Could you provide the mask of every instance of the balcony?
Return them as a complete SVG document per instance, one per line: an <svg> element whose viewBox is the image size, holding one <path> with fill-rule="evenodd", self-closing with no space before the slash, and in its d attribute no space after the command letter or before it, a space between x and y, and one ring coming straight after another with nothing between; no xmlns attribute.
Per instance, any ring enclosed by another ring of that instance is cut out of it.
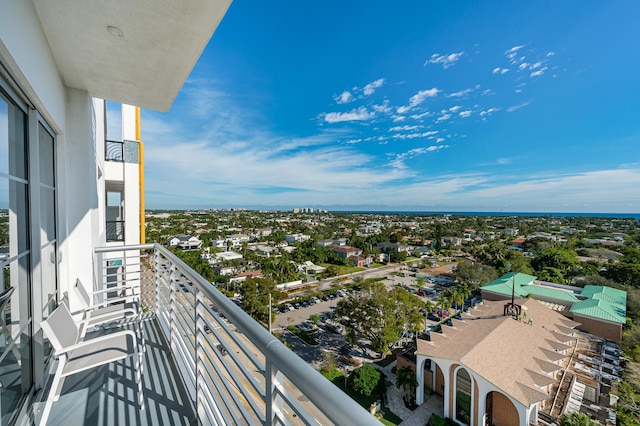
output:
<svg viewBox="0 0 640 426"><path fill-rule="evenodd" d="M146 245L96 249L96 288L111 288L122 296L121 286L133 287L139 292L144 314L143 324L147 342L143 379L144 387L145 411L139 411L132 367L124 362L69 379L64 385L60 399L53 407L48 424L67 423L77 417L82 424L152 424L317 425L321 424L356 425L378 424L376 419L313 369L254 320L164 247L150 244Z"/></svg>
<svg viewBox="0 0 640 426"><path fill-rule="evenodd" d="M124 162L124 142L107 140L105 142L105 160L108 161L120 162Z"/></svg>
<svg viewBox="0 0 640 426"><path fill-rule="evenodd" d="M124 241L125 221L106 221L106 242L120 242Z"/></svg>

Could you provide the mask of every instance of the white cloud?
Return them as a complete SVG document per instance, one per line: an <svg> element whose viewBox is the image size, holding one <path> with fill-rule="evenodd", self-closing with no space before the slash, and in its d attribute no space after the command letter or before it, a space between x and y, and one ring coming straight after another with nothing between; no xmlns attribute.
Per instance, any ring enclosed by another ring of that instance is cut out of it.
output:
<svg viewBox="0 0 640 426"><path fill-rule="evenodd" d="M514 106L513 106L506 108L507 112L513 112L529 105L529 103L528 101Z"/></svg>
<svg viewBox="0 0 640 426"><path fill-rule="evenodd" d="M327 123L334 123L354 121L365 121L369 120L373 118L375 114L373 112L369 112L365 107L360 107L347 112L342 113L338 112L325 113L321 115Z"/></svg>
<svg viewBox="0 0 640 426"><path fill-rule="evenodd" d="M539 61L535 63L530 66L530 69L534 69L538 68L544 64L540 61Z"/></svg>
<svg viewBox="0 0 640 426"><path fill-rule="evenodd" d="M527 68L529 65L528 63L524 62L525 63L521 63L518 67L518 71L521 71Z"/></svg>
<svg viewBox="0 0 640 426"><path fill-rule="evenodd" d="M365 96L369 96L373 94L377 88L381 87L384 83L385 79L381 78L377 80L368 84L363 88L363 92Z"/></svg>
<svg viewBox="0 0 640 426"><path fill-rule="evenodd" d="M447 97L461 97L473 92L474 89L469 88L460 91L449 94Z"/></svg>
<svg viewBox="0 0 640 426"><path fill-rule="evenodd" d="M513 163L511 162L513 161L509 158L500 158L495 162L500 165L505 165Z"/></svg>
<svg viewBox="0 0 640 426"><path fill-rule="evenodd" d="M403 140L407 139L426 138L434 135L438 133L438 131L428 131L426 132L421 132L405 134L395 134L391 136L394 139L399 139Z"/></svg>
<svg viewBox="0 0 640 426"><path fill-rule="evenodd" d="M461 52L442 55L437 54L433 54L430 59L427 60L424 65L433 64L441 64L445 70L456 63L464 53L464 51Z"/></svg>
<svg viewBox="0 0 640 426"><path fill-rule="evenodd" d="M505 54L511 63L515 63L518 62L517 59L518 51L524 47L524 45L517 45L505 51Z"/></svg>
<svg viewBox="0 0 640 426"><path fill-rule="evenodd" d="M482 116L490 115L500 110L500 108L490 108L482 111L479 113L481 117Z"/></svg>
<svg viewBox="0 0 640 426"><path fill-rule="evenodd" d="M417 130L423 127L422 125L416 125L408 126L410 125L405 125L403 126L395 126L390 128L389 131L408 131Z"/></svg>
<svg viewBox="0 0 640 426"><path fill-rule="evenodd" d="M411 115L410 118L417 120L421 119L425 117L432 115L433 114L429 111L425 111L425 112L418 114Z"/></svg>
<svg viewBox="0 0 640 426"><path fill-rule="evenodd" d="M465 111L461 111L459 114L460 117L465 118L469 117L472 113L472 111L471 110L467 110Z"/></svg>
<svg viewBox="0 0 640 426"><path fill-rule="evenodd" d="M437 118L436 121L436 122L440 122L448 120L451 118L451 114L443 114L443 115Z"/></svg>
<svg viewBox="0 0 640 426"><path fill-rule="evenodd" d="M425 99L438 96L437 95L442 91L436 88L426 90L422 90L410 98L409 103L410 107L414 107L422 103Z"/></svg>
<svg viewBox="0 0 640 426"><path fill-rule="evenodd" d="M436 143L440 143L445 141L445 138L437 138L436 141Z"/></svg>
<svg viewBox="0 0 640 426"><path fill-rule="evenodd" d="M551 51L546 54L547 57L551 57L555 55L555 52Z"/></svg>
<svg viewBox="0 0 640 426"><path fill-rule="evenodd" d="M377 112L380 113L387 114L391 112L392 112L392 108L389 105L389 101L384 99L383 104L376 104L372 105L372 109Z"/></svg>
<svg viewBox="0 0 640 426"><path fill-rule="evenodd" d="M409 111L422 103L428 98L436 97L442 90L435 88L431 88L433 89L422 90L417 93L410 98L408 106L403 106L397 107L396 112L399 114L403 114Z"/></svg>
<svg viewBox="0 0 640 426"><path fill-rule="evenodd" d="M508 68L502 68L498 67L493 69L492 74L501 74L503 75L510 71Z"/></svg>
<svg viewBox="0 0 640 426"><path fill-rule="evenodd" d="M345 90L345 91L341 93L341 94L334 97L334 100L339 104L345 104L354 101L355 99L351 93L351 92Z"/></svg>
<svg viewBox="0 0 640 426"><path fill-rule="evenodd" d="M455 106L449 108L448 111L451 112L456 112L462 108L463 107L459 105L455 105ZM444 113L447 110L443 110Z"/></svg>
<svg viewBox="0 0 640 426"><path fill-rule="evenodd" d="M544 67L536 71L532 72L530 75L530 77L535 77L543 75L544 73L548 68L549 67Z"/></svg>
<svg viewBox="0 0 640 426"><path fill-rule="evenodd" d="M393 117L393 121L394 123L398 122L402 122L406 120L406 117L401 115L398 115Z"/></svg>
<svg viewBox="0 0 640 426"><path fill-rule="evenodd" d="M439 150L449 148L449 146L447 145L432 145L432 146L417 148L408 151L409 156L413 156L430 152L438 151Z"/></svg>

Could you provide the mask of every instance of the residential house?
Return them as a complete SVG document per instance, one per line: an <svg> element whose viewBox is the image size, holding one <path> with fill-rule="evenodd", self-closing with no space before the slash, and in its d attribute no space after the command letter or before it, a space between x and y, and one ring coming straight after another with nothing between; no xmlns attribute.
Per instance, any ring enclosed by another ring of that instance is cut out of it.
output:
<svg viewBox="0 0 640 426"><path fill-rule="evenodd" d="M244 281L248 278L260 278L264 276L261 270L255 270L253 271L248 271L237 274L230 278L229 282L233 284L235 283L239 283Z"/></svg>
<svg viewBox="0 0 640 426"><path fill-rule="evenodd" d="M297 234L293 234L285 235L285 239L288 243L301 242L308 241L311 237L307 235L300 233L295 233Z"/></svg>
<svg viewBox="0 0 640 426"><path fill-rule="evenodd" d="M202 246L202 241L198 238L194 236L186 236L177 236L169 238L167 244L169 247L178 248L185 250L189 250L198 249Z"/></svg>
<svg viewBox="0 0 640 426"><path fill-rule="evenodd" d="M363 252L361 249L353 247L347 246L332 246L330 249L334 252L340 257L344 259L348 259L351 256L360 256Z"/></svg>

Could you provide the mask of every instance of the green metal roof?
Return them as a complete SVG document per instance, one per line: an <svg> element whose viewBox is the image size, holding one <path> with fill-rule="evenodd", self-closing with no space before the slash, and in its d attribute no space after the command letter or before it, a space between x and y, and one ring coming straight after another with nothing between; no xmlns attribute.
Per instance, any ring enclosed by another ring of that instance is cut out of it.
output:
<svg viewBox="0 0 640 426"><path fill-rule="evenodd" d="M573 294L569 292L558 289L546 287L535 285L529 285L522 288L527 291L528 293L534 296L540 296L554 299L559 301L563 301L575 303L580 300Z"/></svg>
<svg viewBox="0 0 640 426"><path fill-rule="evenodd" d="M498 294L511 295L515 280L515 296L522 297L528 295L528 292L522 287L533 282L537 278L528 274L510 272L487 284L481 287L482 290L490 291Z"/></svg>
<svg viewBox="0 0 640 426"><path fill-rule="evenodd" d="M602 286L588 285L583 288L581 295L591 299L603 300L612 303L625 306L626 308L627 296L626 291L621 290L610 287Z"/></svg>
<svg viewBox="0 0 640 426"><path fill-rule="evenodd" d="M594 318L618 323L625 324L626 320L626 307L622 305L614 304L608 302L604 300L592 299L588 299L574 304L570 311L572 313Z"/></svg>

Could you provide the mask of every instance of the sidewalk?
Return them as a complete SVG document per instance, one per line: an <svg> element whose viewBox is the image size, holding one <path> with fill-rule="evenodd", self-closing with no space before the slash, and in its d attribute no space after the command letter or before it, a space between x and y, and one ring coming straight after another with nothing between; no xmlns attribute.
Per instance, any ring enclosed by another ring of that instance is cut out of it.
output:
<svg viewBox="0 0 640 426"><path fill-rule="evenodd" d="M391 383L387 388L386 398L385 402L391 411L403 420L400 426L425 426L433 413L442 416L443 412L442 404L443 404L442 398L435 394L425 396L425 402L413 411L409 410L404 404L403 397L404 391L395 387L396 375L391 371L396 365L396 360L384 368L374 364L375 368L383 372L386 376L387 382Z"/></svg>

